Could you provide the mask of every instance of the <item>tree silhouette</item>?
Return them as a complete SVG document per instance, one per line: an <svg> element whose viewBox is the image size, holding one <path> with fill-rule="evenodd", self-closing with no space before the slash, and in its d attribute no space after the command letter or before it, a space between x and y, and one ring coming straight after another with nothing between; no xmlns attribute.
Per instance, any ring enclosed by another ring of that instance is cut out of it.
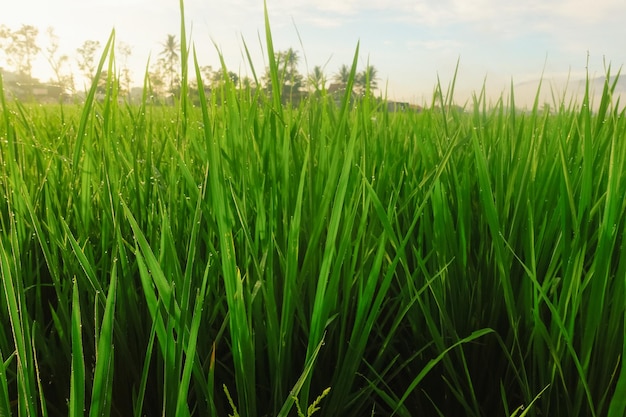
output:
<svg viewBox="0 0 626 417"><path fill-rule="evenodd" d="M284 98L288 97L290 101L297 100L300 98L300 88L302 87L304 78L299 72L297 67L299 60L298 52L290 48L288 50L280 51L275 54L275 59L277 64L279 81L282 85L282 94ZM266 91L272 92L272 82L269 69L268 68L262 78L263 84L266 90Z"/></svg>
<svg viewBox="0 0 626 417"><path fill-rule="evenodd" d="M317 91L321 90L325 88L326 80L325 75L321 67L319 65L314 67L311 73L308 78L308 83L313 90Z"/></svg>
<svg viewBox="0 0 626 417"><path fill-rule="evenodd" d="M343 64L338 71L338 72L334 74L333 79L335 82L341 85L345 88L348 82L350 75L351 71L349 67L347 65Z"/></svg>
<svg viewBox="0 0 626 417"><path fill-rule="evenodd" d="M169 87L169 94L175 94L179 87L180 81L178 73L179 54L180 45L175 36L176 35L168 34L166 40L162 45L163 48L160 54L164 68L164 74Z"/></svg>
<svg viewBox="0 0 626 417"><path fill-rule="evenodd" d="M378 70L372 65L368 64L364 70L356 75L355 83L355 87L358 94L362 95L369 91L375 90L377 87L377 76Z"/></svg>
<svg viewBox="0 0 626 417"><path fill-rule="evenodd" d="M287 71L292 73L297 71L297 64L299 63L299 59L298 52L294 50L291 46L288 50L279 53L279 59L285 66Z"/></svg>
<svg viewBox="0 0 626 417"><path fill-rule="evenodd" d="M117 45L117 51L116 55L120 57L119 63L121 63L120 74L120 87L122 91L128 94L130 93L131 85L131 73L128 67L128 60L132 53L132 48L127 44L123 42L119 42Z"/></svg>
<svg viewBox="0 0 626 417"><path fill-rule="evenodd" d="M37 39L39 31L36 27L29 25L22 25L20 29L14 31L3 25L0 29L0 37L3 41L3 49L6 55L7 63L13 67L17 72L21 76L28 80L32 80L32 63L36 55L39 53L40 49L37 43Z"/></svg>
<svg viewBox="0 0 626 417"><path fill-rule="evenodd" d="M150 94L156 98L163 96L166 92L167 86L165 71L163 65L163 61L164 60L160 59L152 65L152 69L149 73L149 84Z"/></svg>
<svg viewBox="0 0 626 417"><path fill-rule="evenodd" d="M2 24L1 26L0 24L0 53L2 53L5 55L5 59L8 60L8 57L6 57L6 50L10 41L10 37L11 31L6 25Z"/></svg>
<svg viewBox="0 0 626 417"><path fill-rule="evenodd" d="M69 63L69 56L65 54L59 55L59 40L53 28L49 26L47 32L49 43L46 49L46 58L54 73L55 81L60 86L64 93L74 91L74 78Z"/></svg>
<svg viewBox="0 0 626 417"><path fill-rule="evenodd" d="M297 51L293 50L293 48L289 48L288 50L277 53L277 60L279 71L285 87L291 93L299 90L302 85L303 79L302 75L298 71L297 66L299 62L299 57Z"/></svg>
<svg viewBox="0 0 626 417"><path fill-rule="evenodd" d="M230 79L233 83L233 84L237 85L239 81L239 76L235 73L231 71L226 71L222 68L214 71L211 78L211 85L213 89L225 84L226 79Z"/></svg>
<svg viewBox="0 0 626 417"><path fill-rule="evenodd" d="M96 61L96 52L100 47L100 42L92 40L86 40L81 47L77 49L78 56L77 60L77 64L79 68L82 72L85 77L92 83L95 75Z"/></svg>

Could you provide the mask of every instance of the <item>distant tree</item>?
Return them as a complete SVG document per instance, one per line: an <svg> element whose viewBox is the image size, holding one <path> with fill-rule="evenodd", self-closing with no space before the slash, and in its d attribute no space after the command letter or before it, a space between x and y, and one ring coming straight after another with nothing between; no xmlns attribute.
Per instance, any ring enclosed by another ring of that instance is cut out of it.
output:
<svg viewBox="0 0 626 417"><path fill-rule="evenodd" d="M358 94L362 95L369 91L374 91L377 87L377 76L378 70L372 65L368 64L364 70L356 75L355 84L355 89Z"/></svg>
<svg viewBox="0 0 626 417"><path fill-rule="evenodd" d="M239 84L240 78L238 74L232 71L228 71L228 77L233 83L236 87Z"/></svg>
<svg viewBox="0 0 626 417"><path fill-rule="evenodd" d="M211 91L210 81L211 82L213 75L213 71L212 66L209 65L205 66L200 66L200 73L205 94L208 96ZM199 87L198 79L195 77L190 80L189 90L191 95L197 100L198 96L197 95ZM193 72L195 75L195 70Z"/></svg>
<svg viewBox="0 0 626 417"><path fill-rule="evenodd" d="M5 62L8 58L6 56L6 50L7 46L10 41L10 35L11 31L10 30L6 25L2 24L1 26L0 24L0 51L4 56L4 60Z"/></svg>
<svg viewBox="0 0 626 417"><path fill-rule="evenodd" d="M46 49L45 55L54 73L54 82L58 84L64 92L74 92L74 77L69 64L69 56L65 54L59 54L59 40L53 28L49 27L47 30L48 39L49 43Z"/></svg>
<svg viewBox="0 0 626 417"><path fill-rule="evenodd" d="M202 80L203 86L206 92L210 91L212 81L214 76L214 72L212 66L208 65L200 66L200 73ZM194 78L191 82L191 86L194 90L198 88L198 80Z"/></svg>
<svg viewBox="0 0 626 417"><path fill-rule="evenodd" d="M2 38L2 48L4 51L7 62L20 75L27 79L32 79L32 63L35 57L39 53L40 48L37 44L37 39L39 31L36 27L29 25L22 25L20 29L13 30L3 25L0 29L0 38Z"/></svg>
<svg viewBox="0 0 626 417"><path fill-rule="evenodd" d="M299 62L300 58L297 51L290 47L287 51L280 51L278 54L279 59L279 63L285 66L287 71L292 72L297 71L297 65Z"/></svg>
<svg viewBox="0 0 626 417"><path fill-rule="evenodd" d="M294 48L290 48L282 53L279 52L279 70L282 66L284 85L288 88L290 92L296 92L302 87L303 81L303 77L298 71L297 66L299 62L299 57L297 51L292 50Z"/></svg>
<svg viewBox="0 0 626 417"><path fill-rule="evenodd" d="M168 87L165 71L163 67L164 63L162 59L159 59L152 67L148 75L150 94L155 98L160 98L164 97L167 91L167 85Z"/></svg>
<svg viewBox="0 0 626 417"><path fill-rule="evenodd" d="M253 89L255 85L253 80L250 77L246 76L240 80L240 87L245 90Z"/></svg>
<svg viewBox="0 0 626 417"><path fill-rule="evenodd" d="M315 66L311 72L308 77L308 84L313 90L317 91L321 90L325 87L326 81L325 74L320 66Z"/></svg>
<svg viewBox="0 0 626 417"><path fill-rule="evenodd" d="M100 42L92 40L87 40L76 50L78 54L77 60L77 64L80 70L85 77L92 83L94 79L96 67L96 53L100 46Z"/></svg>
<svg viewBox="0 0 626 417"><path fill-rule="evenodd" d="M280 51L275 54L276 63L278 68L278 73L279 79L282 85L282 93L283 97L293 100L295 98L299 98L304 78L299 72L297 66L299 62L299 57L297 51L294 51L292 47L287 50ZM269 69L269 67L262 78L263 84L266 90L270 92L272 91L272 82Z"/></svg>
<svg viewBox="0 0 626 417"><path fill-rule="evenodd" d="M178 90L180 86L180 79L178 70L180 45L175 36L176 35L168 34L166 40L162 45L163 49L160 53L160 56L164 65L164 70L165 80L168 86L169 92L171 94L175 94Z"/></svg>
<svg viewBox="0 0 626 417"><path fill-rule="evenodd" d="M208 84L213 77L214 70L213 70L212 66L208 65L206 65L200 67L200 72L202 77L203 83Z"/></svg>
<svg viewBox="0 0 626 417"><path fill-rule="evenodd" d="M103 97L106 96L107 92L107 86L109 74L107 69L103 69L97 81L97 87L96 92ZM111 89L108 91L111 92Z"/></svg>
<svg viewBox="0 0 626 417"><path fill-rule="evenodd" d="M228 77L236 86L239 82L239 76L235 73L231 71L226 72L222 69L213 72L212 81L212 85L214 88L220 86L225 82Z"/></svg>
<svg viewBox="0 0 626 417"><path fill-rule="evenodd" d="M351 71L349 67L345 64L340 67L340 68L337 73L335 73L332 80L339 84L343 87L345 88L347 86L350 76Z"/></svg>
<svg viewBox="0 0 626 417"><path fill-rule="evenodd" d="M129 94L131 86L131 73L128 67L128 60L132 53L132 48L127 44L123 42L119 42L117 45L117 51L116 55L120 57L119 61L121 65L120 66L120 72L119 76L120 84L120 88L122 93Z"/></svg>

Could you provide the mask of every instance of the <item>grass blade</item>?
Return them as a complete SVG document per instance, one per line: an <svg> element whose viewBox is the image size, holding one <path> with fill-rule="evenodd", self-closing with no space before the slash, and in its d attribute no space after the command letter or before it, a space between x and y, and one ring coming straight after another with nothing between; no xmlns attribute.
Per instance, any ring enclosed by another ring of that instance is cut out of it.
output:
<svg viewBox="0 0 626 417"><path fill-rule="evenodd" d="M84 416L85 412L85 372L84 355L82 337L82 330L80 304L80 300L77 282L74 282L73 289L72 312L72 328L71 332L72 342L72 367L70 384L69 415L72 417Z"/></svg>

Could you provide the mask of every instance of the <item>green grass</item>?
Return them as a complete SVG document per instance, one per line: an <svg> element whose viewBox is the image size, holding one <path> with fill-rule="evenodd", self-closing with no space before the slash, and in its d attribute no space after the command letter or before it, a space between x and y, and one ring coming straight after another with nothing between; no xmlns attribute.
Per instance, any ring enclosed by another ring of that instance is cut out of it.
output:
<svg viewBox="0 0 626 417"><path fill-rule="evenodd" d="M453 106L454 81L446 91L437 84L431 105L421 113L391 113L370 94L353 103L346 94L339 105L327 94L292 106L280 104L280 70L271 64L272 93L237 88L230 80L209 96L192 97L185 87L173 105L120 103L116 80L109 76L105 98L97 101L94 86L83 104L46 106L14 102L1 94L0 149L0 415L185 416L361 416L365 415L570 416L623 416L626 375L623 370L625 300L626 120L613 92L616 84L606 84L600 103L591 103L588 93L580 104L565 107L556 100L549 113L538 100L528 112L517 111L513 91L489 108L483 89L463 111ZM201 75L182 23L181 48L183 81ZM97 70L114 74L113 33ZM268 61L275 62L269 20L266 15ZM358 51L357 44L350 82L354 81Z"/></svg>

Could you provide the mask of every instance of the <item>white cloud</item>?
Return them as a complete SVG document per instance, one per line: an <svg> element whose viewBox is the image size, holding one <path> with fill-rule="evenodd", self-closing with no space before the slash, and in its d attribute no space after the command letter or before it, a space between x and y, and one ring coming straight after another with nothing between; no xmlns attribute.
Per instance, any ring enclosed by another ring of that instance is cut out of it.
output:
<svg viewBox="0 0 626 417"><path fill-rule="evenodd" d="M319 0L313 4L309 4L309 6L320 11L338 13L342 15L351 15L357 13L362 6L354 0L346 0L342 1L334 0Z"/></svg>
<svg viewBox="0 0 626 417"><path fill-rule="evenodd" d="M601 0L593 2L582 0L563 0L552 3L545 3L541 9L554 16L564 18L573 19L583 24L596 23L601 20L609 17L621 12L623 17L623 12L626 11L626 3L618 0Z"/></svg>
<svg viewBox="0 0 626 417"><path fill-rule="evenodd" d="M321 17L311 16L313 17L306 18L305 21L317 27L326 28L335 28L340 26L345 23L345 20L339 18Z"/></svg>
<svg viewBox="0 0 626 417"><path fill-rule="evenodd" d="M476 0L469 2L465 0L402 0L394 1L384 0L382 1L366 1L359 4L359 10L376 9L383 9L389 14L396 14L398 20L415 22L419 24L437 28L464 23L474 25L477 29L489 32L501 32L505 33L524 32L531 30L548 30L554 26L555 19L574 25L589 25L617 15L622 16L626 15L626 3L621 0L599 0L592 2L585 0L559 0L545 1L533 0L522 2L495 0Z"/></svg>
<svg viewBox="0 0 626 417"><path fill-rule="evenodd" d="M452 39L431 39L429 40L416 40L408 41L407 44L410 48L420 48L428 50L439 51L449 50L458 51L464 44L458 40Z"/></svg>

